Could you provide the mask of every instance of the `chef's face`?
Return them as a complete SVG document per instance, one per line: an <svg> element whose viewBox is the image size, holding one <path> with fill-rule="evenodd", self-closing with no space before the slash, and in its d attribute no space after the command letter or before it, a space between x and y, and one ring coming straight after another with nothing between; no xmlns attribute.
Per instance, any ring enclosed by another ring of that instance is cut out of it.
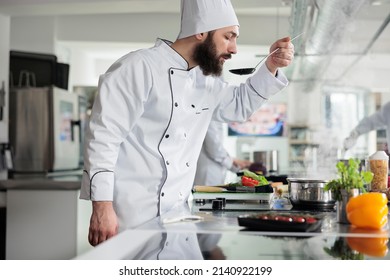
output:
<svg viewBox="0 0 390 280"><path fill-rule="evenodd" d="M200 43L195 49L194 53L193 58L198 64L202 70L204 75L209 75L220 76L222 73L223 65L226 60L231 58L232 54L237 53L237 49L236 40L238 36L238 26L231 26L233 27L228 27L209 32L204 42Z"/></svg>

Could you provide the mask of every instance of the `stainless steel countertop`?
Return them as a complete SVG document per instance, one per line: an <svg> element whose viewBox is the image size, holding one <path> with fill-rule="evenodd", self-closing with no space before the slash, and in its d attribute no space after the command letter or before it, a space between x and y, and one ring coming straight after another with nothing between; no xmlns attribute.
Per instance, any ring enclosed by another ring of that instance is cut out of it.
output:
<svg viewBox="0 0 390 280"><path fill-rule="evenodd" d="M248 230L238 225L238 215L258 214L262 211L269 211L265 208L254 211L199 211L191 206L187 209L176 209L137 228L127 230L82 255L75 259L107 259L164 260L181 259L185 260L208 259L254 260L261 259L336 259L347 258L370 259L390 259L390 254L380 257L353 250L348 244L353 242L362 244L367 242L371 244L377 240L387 240L390 236L388 231L381 232L359 233L352 231L350 225L336 223L336 212L325 212L319 213L323 216L320 230L313 232L280 232ZM185 216L186 215L196 215L202 217L202 220L163 224L163 221L168 218Z"/></svg>
<svg viewBox="0 0 390 280"><path fill-rule="evenodd" d="M61 172L47 174L35 175L31 174L19 175L15 178L11 178L6 180L0 180L0 191L15 190L78 190L81 188L81 184L82 170L75 170L77 171Z"/></svg>

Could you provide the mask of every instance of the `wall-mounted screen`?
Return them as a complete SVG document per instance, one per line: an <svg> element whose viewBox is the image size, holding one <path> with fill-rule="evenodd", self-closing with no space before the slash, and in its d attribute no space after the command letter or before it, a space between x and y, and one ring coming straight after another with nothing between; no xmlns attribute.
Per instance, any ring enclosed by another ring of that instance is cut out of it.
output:
<svg viewBox="0 0 390 280"><path fill-rule="evenodd" d="M228 135L231 136L285 136L285 125L286 121L287 105L284 103L266 103L261 106L258 111L257 111L250 117L248 121L242 123L238 122L234 122L228 123Z"/></svg>

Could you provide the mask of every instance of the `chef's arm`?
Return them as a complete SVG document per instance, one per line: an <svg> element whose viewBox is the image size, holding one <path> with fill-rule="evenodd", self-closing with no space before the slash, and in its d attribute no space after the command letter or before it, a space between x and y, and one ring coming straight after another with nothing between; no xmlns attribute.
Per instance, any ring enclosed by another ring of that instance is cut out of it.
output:
<svg viewBox="0 0 390 280"><path fill-rule="evenodd" d="M385 126L386 124L386 120L384 114L385 113L381 110L369 116L362 119L359 123L354 129L358 134L359 135L361 135L370 132L370 131L379 129Z"/></svg>
<svg viewBox="0 0 390 280"><path fill-rule="evenodd" d="M287 78L281 70L278 70L277 78L270 72L265 64L262 64L254 75L247 79L246 82L237 86L225 84L220 84L221 89L215 89L215 91L220 93L216 96L218 99L216 108L213 115L213 120L224 122L243 122L248 120L252 114L256 112L269 98L284 89L288 84Z"/></svg>
<svg viewBox="0 0 390 280"><path fill-rule="evenodd" d="M390 120L389 109L390 111L390 102L384 106L378 111L373 114L362 119L354 129L350 132L348 136L344 141L343 145L345 150L349 149L356 145L358 137L371 131L386 127L386 125Z"/></svg>
<svg viewBox="0 0 390 280"><path fill-rule="evenodd" d="M90 119L87 127L85 136L84 159L84 169L80 194L80 198L95 201L112 201L114 192L114 171L117 163L120 146L144 111L144 104L150 90L149 85L153 84L150 74L142 74L151 72L146 70L147 66L136 54L132 54L135 62L130 65L124 65L119 62L115 64L103 75L99 78L99 91L95 99Z"/></svg>
<svg viewBox="0 0 390 280"><path fill-rule="evenodd" d="M233 161L233 165L235 168L230 170L233 172L239 172L237 171L241 170L249 168L252 163L251 161L242 159L234 158Z"/></svg>
<svg viewBox="0 0 390 280"><path fill-rule="evenodd" d="M93 211L91 216L89 232L88 238L89 242L93 247L99 244L117 234L118 230L118 220L111 201L92 201Z"/></svg>

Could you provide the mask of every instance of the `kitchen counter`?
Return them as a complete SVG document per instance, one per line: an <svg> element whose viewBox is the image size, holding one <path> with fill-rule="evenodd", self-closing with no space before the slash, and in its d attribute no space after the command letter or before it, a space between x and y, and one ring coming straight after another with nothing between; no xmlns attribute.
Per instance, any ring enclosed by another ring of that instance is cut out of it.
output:
<svg viewBox="0 0 390 280"><path fill-rule="evenodd" d="M91 211L91 202L79 200L79 195L81 184L81 171L66 172L41 175L20 175L14 178L0 181L0 189L4 193L6 212L6 234L5 259L71 259L81 252L91 248L86 239L88 232L89 219Z"/></svg>
<svg viewBox="0 0 390 280"><path fill-rule="evenodd" d="M390 254L383 255L383 248L375 253L370 252L376 244L387 240L390 236L388 231L380 232L361 233L353 232L350 225L336 223L336 212L310 212L314 215L320 215L322 223L319 229L314 232L298 232L252 231L238 225L238 216L268 212L267 206L255 211L210 211L206 210L200 211L192 206L187 208L176 209L169 213L135 229L125 231L85 253L76 257L75 259L104 259L165 260L180 259L185 260L208 259L251 260L264 259L296 259L300 260L315 259L390 259ZM186 215L196 215L202 217L203 220L171 223L162 223L173 217L182 217ZM302 213L302 211L290 210L289 213ZM359 247L360 252L352 249L350 245L355 248Z"/></svg>
<svg viewBox="0 0 390 280"><path fill-rule="evenodd" d="M27 174L23 175L19 175L15 178L4 180L0 180L0 190L23 190L21 189L30 190L78 190L81 188L81 184L82 170L77 170L75 171L53 173L38 175Z"/></svg>

